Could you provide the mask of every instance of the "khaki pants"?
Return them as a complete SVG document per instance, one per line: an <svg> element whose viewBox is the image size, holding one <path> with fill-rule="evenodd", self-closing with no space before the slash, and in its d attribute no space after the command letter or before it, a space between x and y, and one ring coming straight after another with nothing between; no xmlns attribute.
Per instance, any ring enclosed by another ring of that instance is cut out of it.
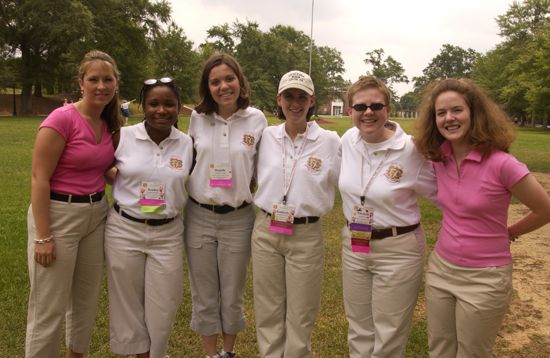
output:
<svg viewBox="0 0 550 358"><path fill-rule="evenodd" d="M492 349L499 329L512 297L512 264L496 267L489 267L473 268L457 266L444 261L434 250L430 257L428 270L426 274L426 287L425 292L427 308L428 324L429 355L433 358L461 358L492 357Z"/></svg>
<svg viewBox="0 0 550 358"><path fill-rule="evenodd" d="M244 293L247 270L250 258L250 240L254 217L252 205L226 214L217 214L207 209L201 207L189 200L185 210L185 245L188 262L193 306L191 328L200 335L207 336L221 333L236 334L245 328L244 305Z"/></svg>
<svg viewBox="0 0 550 358"><path fill-rule="evenodd" d="M103 244L105 220L108 208L107 202L105 198L95 203L66 203L52 200L50 206L50 229L55 238L56 259L50 267L43 267L34 261L34 240L36 233L31 207L29 207L27 219L28 225L28 263L30 283L25 351L25 357L48 358L58 358L60 353L61 328L65 317L67 347L75 352L83 353L87 351L91 339L101 285L103 264Z"/></svg>
<svg viewBox="0 0 550 358"><path fill-rule="evenodd" d="M348 335L349 353L352 358L376 357L381 358L396 358L404 356L413 313L421 283L424 263L425 240L422 228L409 233L394 237L371 241L371 253L352 253L350 231L347 226L342 229L343 243L342 261L343 271L343 291L346 316L349 324Z"/></svg>
<svg viewBox="0 0 550 358"><path fill-rule="evenodd" d="M107 221L105 236L105 250L109 287L110 345L114 353L124 355L143 353L149 351L151 358L163 358L166 354L173 323L183 295L183 223L180 217L165 225L154 226L133 222L121 216L112 208Z"/></svg>
<svg viewBox="0 0 550 358"><path fill-rule="evenodd" d="M261 358L306 358L311 357L311 335L316 317L319 311L323 271L323 243L321 221L311 224L293 225L294 234L290 236L269 232L269 225L271 218L260 210L256 217L252 239L254 302L258 346Z"/></svg>

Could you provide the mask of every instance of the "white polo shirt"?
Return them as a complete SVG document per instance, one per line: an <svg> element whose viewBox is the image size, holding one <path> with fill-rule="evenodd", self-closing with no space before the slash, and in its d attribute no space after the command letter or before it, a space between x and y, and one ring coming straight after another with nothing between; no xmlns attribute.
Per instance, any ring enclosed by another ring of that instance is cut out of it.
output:
<svg viewBox="0 0 550 358"><path fill-rule="evenodd" d="M373 178L365 196L365 205L374 209L373 226L378 229L386 228L394 226L406 226L415 224L420 221L420 211L418 205L418 200L421 195L434 202L436 201L437 187L435 176L431 162L427 161L416 149L411 136L405 133L397 123L389 121L389 125L394 127L395 133L386 141L379 143L368 143L361 138L359 131L356 127L350 128L342 137L342 161L339 182L339 187L343 202L343 211L347 220L351 221L352 206L360 204L360 195L375 171L379 168L378 174Z"/></svg>
<svg viewBox="0 0 550 358"><path fill-rule="evenodd" d="M170 135L158 145L152 141L146 131L144 121L134 125L121 128L119 144L115 152L115 164L118 170L113 187L112 194L115 200L124 211L135 218L171 218L181 213L187 199L185 183L188 178L192 162L192 141L190 137L176 128L172 128ZM143 213L140 209L140 191L143 182L161 183L165 185L165 202L166 206L160 213Z"/></svg>
<svg viewBox="0 0 550 358"><path fill-rule="evenodd" d="M208 114L192 112L188 133L194 140L194 147L196 151L196 163L188 183L189 195L199 202L205 204L239 206L245 201L251 203L253 195L250 191L250 183L254 173L257 150L263 131L267 126L267 120L260 110L250 107L236 111L227 121L216 113ZM232 187L211 187L209 181L209 164L230 162L232 174Z"/></svg>
<svg viewBox="0 0 550 358"><path fill-rule="evenodd" d="M273 204L282 202L284 194L283 165L283 151L285 155L287 183L291 174L293 159L298 155L304 140L306 141L302 152L297 161L295 172L290 185L287 196L287 204L295 206L295 217L316 216L321 216L329 211L333 207L334 201L335 187L337 183L340 166L340 138L336 132L323 129L315 122L308 122L307 139L305 134L298 134L293 143L286 132L284 123L280 125L266 128L263 134L258 156L257 174L258 178L258 190L255 195L254 200L255 205L264 210L271 213ZM283 143L285 147L284 152L282 147Z"/></svg>

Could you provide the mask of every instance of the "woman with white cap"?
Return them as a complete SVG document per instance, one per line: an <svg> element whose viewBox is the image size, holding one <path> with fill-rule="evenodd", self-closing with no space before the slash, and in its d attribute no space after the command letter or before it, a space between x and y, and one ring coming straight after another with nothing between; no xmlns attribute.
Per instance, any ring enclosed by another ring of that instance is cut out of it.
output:
<svg viewBox="0 0 550 358"><path fill-rule="evenodd" d="M258 189L253 203L260 209L257 213L252 236L254 302L258 345L260 357L311 357L310 339L314 323L319 310L323 267L323 240L320 216L332 209L340 165L339 136L334 132L323 129L314 121L309 122L315 106L314 85L309 75L299 71L290 71L281 78L277 94L278 117L286 122L282 124L265 128L259 150L257 167Z"/></svg>

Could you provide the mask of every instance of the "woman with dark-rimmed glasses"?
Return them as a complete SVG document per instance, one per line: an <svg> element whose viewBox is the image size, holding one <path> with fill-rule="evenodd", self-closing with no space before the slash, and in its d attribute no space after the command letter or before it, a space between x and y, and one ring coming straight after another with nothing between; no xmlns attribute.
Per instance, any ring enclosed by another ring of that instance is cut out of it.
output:
<svg viewBox="0 0 550 358"><path fill-rule="evenodd" d="M373 76L364 76L348 88L349 113L354 125L342 137L342 163L339 180L339 187L347 224L342 230L343 245L342 256L343 292L346 317L349 323L348 334L349 354L351 358L368 357L404 357L413 314L421 284L424 265L425 243L424 231L420 223L419 198L423 196L435 202L436 182L431 163L417 151L411 136L405 133L398 123L389 120L391 109L391 91L381 80Z"/></svg>
<svg viewBox="0 0 550 358"><path fill-rule="evenodd" d="M207 356L218 357L217 339L221 333L223 341L221 357L235 357L234 348L237 334L245 328L244 307L244 292L247 269L250 257L250 241L255 212L251 206L252 198L251 183L255 169L256 153L263 129L267 126L267 120L260 110L250 107L249 87L238 62L226 53L214 53L204 64L200 81L199 93L201 101L192 113L188 133L193 139L196 152L196 163L188 185L190 197L185 210L185 244L188 261L193 307L191 328L202 336L203 347Z"/></svg>
<svg viewBox="0 0 550 358"><path fill-rule="evenodd" d="M110 336L111 349L115 354L143 357L163 358L167 351L170 333L183 292L183 222L181 215L187 196L185 185L192 163L192 140L176 128L180 106L180 93L171 78L145 80L140 96L145 120L135 125L121 128L119 135L114 136L116 173L112 193L115 202L108 216L105 234L105 251L109 290Z"/></svg>

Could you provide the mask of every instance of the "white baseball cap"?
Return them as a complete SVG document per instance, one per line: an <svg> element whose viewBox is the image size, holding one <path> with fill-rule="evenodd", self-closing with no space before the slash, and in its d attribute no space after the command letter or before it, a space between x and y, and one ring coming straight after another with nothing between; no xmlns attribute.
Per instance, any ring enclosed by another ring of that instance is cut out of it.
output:
<svg viewBox="0 0 550 358"><path fill-rule="evenodd" d="M313 82L310 76L303 72L294 70L287 73L281 78L278 89L278 95L280 95L283 91L287 89L294 88L299 89L304 91L311 96L314 95L314 87Z"/></svg>

